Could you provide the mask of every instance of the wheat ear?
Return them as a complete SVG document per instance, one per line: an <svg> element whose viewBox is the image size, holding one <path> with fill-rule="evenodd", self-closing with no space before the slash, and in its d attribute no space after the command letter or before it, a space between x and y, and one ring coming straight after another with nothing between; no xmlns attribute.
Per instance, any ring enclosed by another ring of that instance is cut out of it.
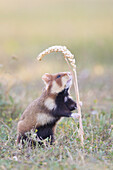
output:
<svg viewBox="0 0 113 170"><path fill-rule="evenodd" d="M73 74L74 82L75 93L77 102L77 105L79 117L79 135L81 140L81 144L83 147L83 133L84 135L82 123L81 110L80 102L79 91L78 86L77 75L75 62L74 55L64 46L52 46L45 50L41 53L40 52L39 56L36 58L41 61L42 58L46 55L52 52L62 52L67 63L69 67L69 68ZM72 70L71 68L72 65Z"/></svg>

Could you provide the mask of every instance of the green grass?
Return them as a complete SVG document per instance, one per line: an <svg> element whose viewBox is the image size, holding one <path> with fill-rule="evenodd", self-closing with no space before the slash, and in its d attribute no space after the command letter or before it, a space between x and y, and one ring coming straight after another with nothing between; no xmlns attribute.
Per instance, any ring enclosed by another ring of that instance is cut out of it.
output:
<svg viewBox="0 0 113 170"><path fill-rule="evenodd" d="M38 168L43 169L85 169L92 169L112 169L113 163L112 164L113 154L113 132L112 128L113 122L113 107L108 112L102 109L97 107L97 101L94 101L93 106L93 111L95 111L95 115L88 107L88 111L84 111L83 114L84 141L84 148L81 147L80 140L78 135L78 131L79 125L78 121L71 118L65 118L58 124L56 132L56 141L53 146L47 145L47 140L44 141L45 145L43 148L38 146L34 149L29 148L26 144L24 148L15 145L16 135L16 129L19 116L23 109L22 105L15 103L15 99L8 95L7 97L5 93L0 93L0 114L1 118L0 123L0 169L33 169L33 170ZM91 103L90 106L91 108Z"/></svg>

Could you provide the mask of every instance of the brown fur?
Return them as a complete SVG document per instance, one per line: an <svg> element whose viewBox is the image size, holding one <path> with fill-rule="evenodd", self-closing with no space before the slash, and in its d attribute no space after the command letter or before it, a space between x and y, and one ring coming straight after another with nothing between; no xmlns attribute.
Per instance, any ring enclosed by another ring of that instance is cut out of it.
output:
<svg viewBox="0 0 113 170"><path fill-rule="evenodd" d="M57 94L65 88L65 85L67 81L68 81L70 77L69 78L69 73L65 72L64 73L60 73L51 75L47 73L46 74L42 76L42 79L46 85L46 87L42 94L39 98L35 100L26 108L21 117L19 123L18 121L17 130L17 143L19 143L22 135L23 137L24 135L24 134L32 129L35 129L43 125L45 125L52 122L55 118L54 117L51 113L50 107L51 108L52 106L50 102L50 106L47 106L47 105L49 101L53 101L53 105L54 107L54 102ZM55 131L55 124L53 128L53 131ZM57 77L59 75L61 76L58 80ZM45 100L47 104L45 106Z"/></svg>

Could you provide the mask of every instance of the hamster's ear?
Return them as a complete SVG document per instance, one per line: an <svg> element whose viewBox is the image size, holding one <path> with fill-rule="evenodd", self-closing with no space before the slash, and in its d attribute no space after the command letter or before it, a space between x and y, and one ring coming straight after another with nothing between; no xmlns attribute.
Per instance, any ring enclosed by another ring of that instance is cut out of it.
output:
<svg viewBox="0 0 113 170"><path fill-rule="evenodd" d="M45 73L42 77L42 79L46 85L47 84L51 81L51 75L47 73Z"/></svg>

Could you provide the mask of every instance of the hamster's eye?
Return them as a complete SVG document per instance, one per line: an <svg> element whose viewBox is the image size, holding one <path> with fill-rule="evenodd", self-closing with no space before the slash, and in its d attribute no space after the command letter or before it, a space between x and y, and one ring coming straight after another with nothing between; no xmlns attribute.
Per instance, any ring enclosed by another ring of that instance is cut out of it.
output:
<svg viewBox="0 0 113 170"><path fill-rule="evenodd" d="M62 76L60 75L59 75L55 78L60 78Z"/></svg>

